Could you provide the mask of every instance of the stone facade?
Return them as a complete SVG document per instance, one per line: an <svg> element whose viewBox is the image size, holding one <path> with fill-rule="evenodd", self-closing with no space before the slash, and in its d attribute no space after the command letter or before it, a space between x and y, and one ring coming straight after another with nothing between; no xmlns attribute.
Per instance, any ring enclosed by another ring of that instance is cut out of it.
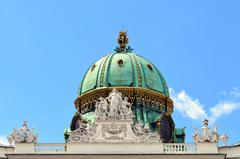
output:
<svg viewBox="0 0 240 159"><path fill-rule="evenodd" d="M130 155L122 154L106 155L98 154L50 154L46 155L32 154L22 154L16 155L10 154L6 156L10 159L37 159L41 158L48 159L90 159L225 159L225 155L223 154L201 154L197 155L191 154L183 154L179 155L171 154L157 154L159 155L153 154L155 155L150 154L146 155L140 154L134 154Z"/></svg>

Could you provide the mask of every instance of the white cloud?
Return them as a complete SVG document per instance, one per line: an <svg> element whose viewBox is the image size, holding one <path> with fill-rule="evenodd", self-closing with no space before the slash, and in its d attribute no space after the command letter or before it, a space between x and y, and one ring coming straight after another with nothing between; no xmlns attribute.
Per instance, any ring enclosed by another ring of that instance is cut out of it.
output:
<svg viewBox="0 0 240 159"><path fill-rule="evenodd" d="M2 135L0 135L0 144L7 145L9 145L9 143L6 136Z"/></svg>
<svg viewBox="0 0 240 159"><path fill-rule="evenodd" d="M214 106L209 108L209 111L205 111L207 110L203 108L205 107L200 103L198 99L194 99L183 90L178 93L177 93L172 89L170 89L170 95L171 97L174 102L175 109L179 111L184 116L188 117L194 120L198 120L202 121L204 118L208 118L211 124L214 124L216 120L220 117L224 115L227 115L231 113L235 110L240 108L240 101L239 103L240 96L240 92L237 88L233 88L229 93L224 93L225 95L230 97L234 97L235 98L229 101L220 101Z"/></svg>
<svg viewBox="0 0 240 159"><path fill-rule="evenodd" d="M199 101L197 99L193 99L184 91L179 92L181 93L174 93L176 92L172 89L170 89L170 93L172 100L173 98L175 108L179 111L185 116L189 117L194 120L202 120L202 119L207 117L207 115L204 109L203 105L201 105Z"/></svg>
<svg viewBox="0 0 240 159"><path fill-rule="evenodd" d="M229 114L233 112L233 110L235 110L239 108L240 108L240 103L236 102L221 102L219 103L213 107L211 108L210 109L211 117L210 115L209 120L213 123L215 123L216 120L223 115L225 115Z"/></svg>

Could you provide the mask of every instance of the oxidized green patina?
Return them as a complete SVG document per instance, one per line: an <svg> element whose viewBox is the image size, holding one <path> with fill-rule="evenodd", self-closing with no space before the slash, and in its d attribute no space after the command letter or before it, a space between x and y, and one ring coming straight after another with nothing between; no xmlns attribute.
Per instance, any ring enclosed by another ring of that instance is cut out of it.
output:
<svg viewBox="0 0 240 159"><path fill-rule="evenodd" d="M151 62L144 58L134 53L126 52L122 52L120 53L116 53L110 54L100 59L92 65L86 73L80 85L78 92L78 97L85 93L91 90L96 89L103 87L120 87L118 86L125 87L146 88L155 91L159 92L166 96L169 96L168 88L164 78L160 72Z"/></svg>
<svg viewBox="0 0 240 159"><path fill-rule="evenodd" d="M163 142L184 142L185 136L184 129L175 129L175 125L171 115L173 111L173 103L169 96L169 91L165 79L157 68L149 61L143 57L132 52L133 49L128 45L128 38L126 32L120 32L117 40L119 45L115 50L116 51L101 58L97 61L88 69L81 82L78 91L78 96L74 103L76 107L86 120L91 121L95 121L95 102L100 97L107 97L112 88L116 88L120 90L122 94L128 97L134 116L133 123L140 122L144 124L149 124L151 131L158 131L161 135ZM71 125L72 131L76 129L75 117L74 116Z"/></svg>

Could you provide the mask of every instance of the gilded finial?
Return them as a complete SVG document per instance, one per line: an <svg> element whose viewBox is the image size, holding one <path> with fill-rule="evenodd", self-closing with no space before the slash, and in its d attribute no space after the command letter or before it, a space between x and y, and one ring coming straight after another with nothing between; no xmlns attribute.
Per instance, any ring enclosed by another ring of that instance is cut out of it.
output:
<svg viewBox="0 0 240 159"><path fill-rule="evenodd" d="M119 32L119 36L117 40L118 40L118 43L121 50L125 50L128 43L128 41L127 32Z"/></svg>
<svg viewBox="0 0 240 159"><path fill-rule="evenodd" d="M131 52L132 50L130 46L127 47L128 41L127 32L125 31L121 31L120 33L119 31L119 36L117 40L117 41L119 45L120 46L116 48L115 51L120 52Z"/></svg>

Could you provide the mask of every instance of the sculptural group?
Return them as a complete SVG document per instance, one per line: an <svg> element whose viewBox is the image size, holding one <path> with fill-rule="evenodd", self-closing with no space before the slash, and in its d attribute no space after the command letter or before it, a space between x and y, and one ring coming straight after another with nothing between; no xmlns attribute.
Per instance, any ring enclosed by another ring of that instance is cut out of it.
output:
<svg viewBox="0 0 240 159"><path fill-rule="evenodd" d="M132 118L132 114L131 105L128 101L128 98L126 97L122 98L122 94L119 92L114 88L113 89L113 90L109 95L108 97L104 99L105 98L100 97L96 103L95 108L95 113L98 119L100 118L103 119L111 118L112 119L131 118Z"/></svg>
<svg viewBox="0 0 240 159"><path fill-rule="evenodd" d="M24 121L23 124L22 128L18 129L18 130L14 128L12 133L7 137L9 142L11 145L15 143L36 143L37 141L37 137L38 135L34 133L34 129L31 130L29 129L26 121Z"/></svg>
<svg viewBox="0 0 240 159"><path fill-rule="evenodd" d="M86 121L79 112L77 112L78 122L79 127L77 129L70 133L69 142L81 142L79 143L90 142L116 142L162 142L159 133L155 132L151 132L150 129L149 124L143 124L142 122L138 121L134 123L133 120L133 115L131 107L131 103L128 102L128 98L126 97L123 98L121 92L120 94L114 87L112 91L107 98L100 97L96 102L95 107L96 122Z"/></svg>
<svg viewBox="0 0 240 159"><path fill-rule="evenodd" d="M206 118L203 122L203 126L200 130L196 128L195 129L194 127L195 131L193 135L194 141L197 142L217 142L221 140L225 146L227 144L228 136L226 134L220 135L218 134L217 129L218 127L216 126L211 130L208 125L208 121Z"/></svg>

